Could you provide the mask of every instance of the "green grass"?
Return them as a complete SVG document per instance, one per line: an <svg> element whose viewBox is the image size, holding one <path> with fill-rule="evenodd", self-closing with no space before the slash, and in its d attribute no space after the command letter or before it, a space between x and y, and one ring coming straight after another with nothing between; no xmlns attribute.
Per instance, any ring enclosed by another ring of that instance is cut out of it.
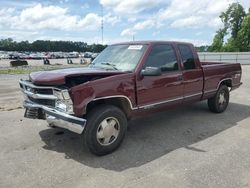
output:
<svg viewBox="0 0 250 188"><path fill-rule="evenodd" d="M29 74L31 71L32 73L32 71L25 69L3 69L5 70L0 70L0 74Z"/></svg>

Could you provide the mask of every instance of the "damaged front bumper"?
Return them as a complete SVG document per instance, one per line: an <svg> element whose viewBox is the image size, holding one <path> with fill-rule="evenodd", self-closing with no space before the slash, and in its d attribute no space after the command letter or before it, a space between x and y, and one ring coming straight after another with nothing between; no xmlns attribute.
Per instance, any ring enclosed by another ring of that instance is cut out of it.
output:
<svg viewBox="0 0 250 188"><path fill-rule="evenodd" d="M50 126L54 126L64 128L76 133L81 134L83 131L85 127L86 123L86 119L79 118L65 113L59 111L53 108L52 108L42 105L37 104L30 101L24 101L24 102L23 106L26 108L25 117L35 119L46 119Z"/></svg>
<svg viewBox="0 0 250 188"><path fill-rule="evenodd" d="M64 128L76 133L81 134L83 131L86 124L86 119L80 118L72 115L73 111L72 101L66 89L62 90L51 86L38 86L33 84L29 81L25 80L20 80L19 83L25 99L23 105L26 109L24 117L34 119L46 119L50 126L54 126Z"/></svg>

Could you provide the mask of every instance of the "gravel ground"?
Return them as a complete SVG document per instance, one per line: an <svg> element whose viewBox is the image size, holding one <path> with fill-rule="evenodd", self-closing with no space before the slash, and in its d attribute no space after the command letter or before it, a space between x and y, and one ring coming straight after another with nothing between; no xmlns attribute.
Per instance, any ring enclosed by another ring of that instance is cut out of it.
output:
<svg viewBox="0 0 250 188"><path fill-rule="evenodd" d="M65 130L48 128L45 121L27 119L23 118L24 111L21 107L22 96L18 88L18 79L27 75L0 75L0 149L0 187L100 187L186 187L203 187L218 187L223 188L250 187L250 84L250 66L243 66L243 86L237 90L231 93L231 102L226 112L219 114L210 113L207 108L206 102L199 103L171 111L165 112L146 118L130 122L128 131L125 141L117 151L104 157L97 157L91 154L82 147L80 136Z"/></svg>

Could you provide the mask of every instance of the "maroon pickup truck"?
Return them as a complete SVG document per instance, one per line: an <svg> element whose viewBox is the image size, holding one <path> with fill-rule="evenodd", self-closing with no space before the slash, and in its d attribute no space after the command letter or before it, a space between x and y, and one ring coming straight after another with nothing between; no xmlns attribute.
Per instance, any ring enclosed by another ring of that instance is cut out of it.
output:
<svg viewBox="0 0 250 188"><path fill-rule="evenodd" d="M240 64L229 64L206 62L207 63L200 62L197 54L192 44L180 42L148 41L134 42L122 43L108 46L88 67L80 68L72 68L59 70L31 73L29 80L20 80L20 86L25 96L24 107L26 108L25 117L36 119L46 119L50 126L61 127L82 135L87 146L92 153L99 155L107 154L115 150L121 143L125 135L127 127L127 121L134 117L143 115L170 108L172 106L179 106L207 99L209 108L212 112L219 113L223 112L227 108L229 101L229 91L233 90L241 85L241 68Z"/></svg>

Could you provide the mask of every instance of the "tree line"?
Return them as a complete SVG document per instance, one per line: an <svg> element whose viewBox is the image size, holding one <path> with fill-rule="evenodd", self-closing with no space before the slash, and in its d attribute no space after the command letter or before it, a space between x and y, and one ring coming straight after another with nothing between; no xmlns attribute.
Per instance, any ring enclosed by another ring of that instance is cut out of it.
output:
<svg viewBox="0 0 250 188"><path fill-rule="evenodd" d="M250 51L250 7L247 14L243 7L240 3L232 3L228 8L226 11L221 13L220 18L223 24L223 27L219 28L216 32L211 45L200 46L195 48L200 52L206 52L204 51L211 52L245 52Z"/></svg>
<svg viewBox="0 0 250 188"><path fill-rule="evenodd" d="M87 43L83 42L63 41L38 40L30 43L29 41L25 41L17 42L10 38L6 39L1 39L0 42L0 50L7 51L21 51L42 52L50 52L48 51L54 52L58 51L67 52L77 51L78 52L85 52L87 51L97 53L101 52L106 46L106 45L97 44L93 44L89 45Z"/></svg>
<svg viewBox="0 0 250 188"><path fill-rule="evenodd" d="M214 36L212 45L208 48L208 51L219 52L241 52L250 51L250 7L247 14L243 7L240 3L232 3L228 8L226 11L221 13L220 18L223 24L223 27L218 30Z"/></svg>

